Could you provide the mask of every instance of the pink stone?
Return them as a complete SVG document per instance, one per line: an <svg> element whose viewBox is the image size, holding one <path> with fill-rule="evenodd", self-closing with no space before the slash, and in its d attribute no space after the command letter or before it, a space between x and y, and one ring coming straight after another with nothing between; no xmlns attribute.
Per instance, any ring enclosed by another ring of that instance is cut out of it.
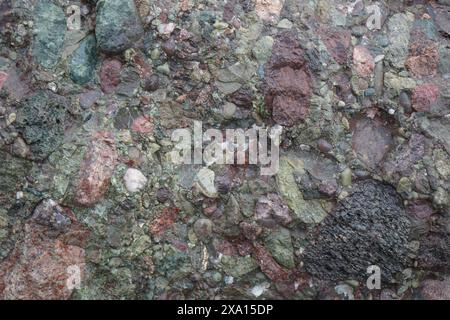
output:
<svg viewBox="0 0 450 320"><path fill-rule="evenodd" d="M0 91L2 88L4 83L7 79L8 78L8 74L3 72L0 72Z"/></svg>
<svg viewBox="0 0 450 320"><path fill-rule="evenodd" d="M431 106L437 99L439 93L439 89L437 85L431 84L425 84L415 88L412 94L412 99L413 107L416 111L420 112L424 112L429 111Z"/></svg>
<svg viewBox="0 0 450 320"><path fill-rule="evenodd" d="M61 207L51 200L45 200L36 207L34 215L24 224L24 238L18 241L14 249L10 254L0 265L0 299L15 300L42 300L69 299L77 283L81 286L85 275L85 240L88 236L88 231L79 224L71 211ZM59 221L63 221L62 226L54 222L55 215L59 215Z"/></svg>
<svg viewBox="0 0 450 320"><path fill-rule="evenodd" d="M365 47L361 45L357 45L359 46L355 46L353 53L353 63L356 71L359 76L366 77L372 74L375 66L374 59L371 54L369 50Z"/></svg>
<svg viewBox="0 0 450 320"><path fill-rule="evenodd" d="M137 118L136 118L132 124L131 129L132 131L145 134L153 132L154 126L152 119L149 117L144 115Z"/></svg>
<svg viewBox="0 0 450 320"><path fill-rule="evenodd" d="M85 156L81 169L77 186L76 196L75 198L77 203L84 206L89 206L98 202L108 190L111 178L114 172L117 158L117 153L113 136L108 132L98 132L93 137L90 147Z"/></svg>
<svg viewBox="0 0 450 320"><path fill-rule="evenodd" d="M100 78L101 86L102 90L106 93L112 93L119 84L120 82L120 74L122 66L121 61L114 59L109 59L104 61L101 67L100 72Z"/></svg>

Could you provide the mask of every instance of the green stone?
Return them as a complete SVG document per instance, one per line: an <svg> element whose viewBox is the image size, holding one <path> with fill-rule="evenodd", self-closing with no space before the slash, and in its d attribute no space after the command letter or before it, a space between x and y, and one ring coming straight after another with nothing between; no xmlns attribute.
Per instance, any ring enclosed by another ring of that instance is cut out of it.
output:
<svg viewBox="0 0 450 320"><path fill-rule="evenodd" d="M96 27L95 31L99 48L106 53L118 54L133 46L136 41L138 41L143 34L143 28L134 3L132 0L101 0L97 2L96 13Z"/></svg>
<svg viewBox="0 0 450 320"><path fill-rule="evenodd" d="M276 261L282 265L290 269L295 267L293 248L291 237L289 230L284 228L280 228L272 231L269 235L265 240L265 246L271 254Z"/></svg>
<svg viewBox="0 0 450 320"><path fill-rule="evenodd" d="M69 74L71 79L76 83L81 85L85 84L91 80L93 76L95 69L97 60L96 49L96 41L94 36L90 35L84 39L81 43L79 47L73 54L70 60L69 65Z"/></svg>
<svg viewBox="0 0 450 320"><path fill-rule="evenodd" d="M65 39L66 27L66 19L63 10L49 1L45 0L41 0L36 5L33 16L34 16L34 38L32 46L32 54L37 63L47 69L52 68L57 64L60 58Z"/></svg>

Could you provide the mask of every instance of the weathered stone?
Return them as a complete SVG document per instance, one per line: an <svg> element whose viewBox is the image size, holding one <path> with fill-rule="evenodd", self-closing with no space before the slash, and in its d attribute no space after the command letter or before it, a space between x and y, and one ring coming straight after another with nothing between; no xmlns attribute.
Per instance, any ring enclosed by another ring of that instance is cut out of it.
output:
<svg viewBox="0 0 450 320"><path fill-rule="evenodd" d="M279 229L272 230L269 235L265 240L265 246L277 262L283 266L287 268L291 269L295 267L294 257L291 236L289 230L284 228L277 228Z"/></svg>
<svg viewBox="0 0 450 320"><path fill-rule="evenodd" d="M93 77L96 65L97 60L96 51L96 41L94 36L90 35L83 40L80 44L79 48L74 52L70 60L69 65L69 74L72 80L76 83L81 85L85 84L90 81Z"/></svg>
<svg viewBox="0 0 450 320"><path fill-rule="evenodd" d="M254 255L253 253L254 258L260 267L263 273L265 273L267 277L271 280L276 282L283 281L287 280L289 276L289 272L278 264L266 249L260 244L257 243L253 245L254 251Z"/></svg>
<svg viewBox="0 0 450 320"><path fill-rule="evenodd" d="M421 288L421 294L424 299L429 300L450 300L450 276L446 276L444 280L426 280L422 283Z"/></svg>
<svg viewBox="0 0 450 320"><path fill-rule="evenodd" d="M259 17L263 20L272 23L274 23L278 21L280 14L284 4L284 0L273 0L269 1L265 0L255 0L255 10Z"/></svg>
<svg viewBox="0 0 450 320"><path fill-rule="evenodd" d="M439 53L437 44L433 42L429 42L427 47L423 42L419 42L416 46L412 47L411 52L411 56L406 60L405 65L408 70L412 75L416 77L427 76L435 75L437 71L439 64Z"/></svg>
<svg viewBox="0 0 450 320"><path fill-rule="evenodd" d="M3 85L7 79L8 78L8 74L4 72L1 72L0 70L0 90L2 89Z"/></svg>
<svg viewBox="0 0 450 320"><path fill-rule="evenodd" d="M351 33L349 30L336 28L337 29L325 28L327 29L320 30L321 38L331 55L334 60L339 64L345 64L347 61L349 52L349 48L351 43Z"/></svg>
<svg viewBox="0 0 450 320"><path fill-rule="evenodd" d="M120 74L122 67L121 61L114 59L108 59L103 62L100 71L100 75L99 73L101 87L104 93L112 93L120 83Z"/></svg>
<svg viewBox="0 0 450 320"><path fill-rule="evenodd" d="M314 276L326 280L340 280L353 279L366 281L366 275L367 267L371 265L383 266L381 278L388 281L393 279L397 273L403 270L410 262L408 255L410 252L408 239L410 230L410 224L403 207L400 199L392 188L375 181L365 181L355 187L353 193L339 203L333 214L329 215L322 225L317 235L311 239L303 257L306 270Z"/></svg>
<svg viewBox="0 0 450 320"><path fill-rule="evenodd" d="M294 177L294 172L302 172L303 170L299 159L291 157L282 157L280 160L280 168L277 175L277 183L281 194L286 203L298 219L305 223L311 224L315 223L319 223L327 216L327 212L322 207L320 201L314 200L305 200L301 192L298 187Z"/></svg>
<svg viewBox="0 0 450 320"><path fill-rule="evenodd" d="M116 163L117 155L114 138L110 132L98 132L93 135L89 148L86 154L81 168L79 174L75 198L76 202L80 205L86 206L90 206L96 203L102 198L109 188L110 180L114 171Z"/></svg>
<svg viewBox="0 0 450 320"><path fill-rule="evenodd" d="M212 221L208 219L198 219L194 224L194 230L196 234L201 240L210 236L211 236L213 227Z"/></svg>
<svg viewBox="0 0 450 320"><path fill-rule="evenodd" d="M431 232L423 238L420 245L418 257L418 261L420 268L432 271L448 273L450 269L448 262L450 258L450 254L448 250L450 243L450 238L448 234L444 231L440 231L436 232Z"/></svg>
<svg viewBox="0 0 450 320"><path fill-rule="evenodd" d="M120 53L131 47L140 39L143 34L143 28L133 0L102 0L97 2L96 11L96 26L95 31L98 45L101 50L107 53L116 54Z"/></svg>
<svg viewBox="0 0 450 320"><path fill-rule="evenodd" d="M197 184L204 195L212 198L217 197L217 190L214 184L215 176L215 172L207 168L202 168L197 174Z"/></svg>
<svg viewBox="0 0 450 320"><path fill-rule="evenodd" d="M35 7L33 16L34 18L34 37L32 49L32 53L36 61L45 68L53 68L58 62L60 58L65 39L66 27L66 19L62 9L48 0L39 0Z"/></svg>
<svg viewBox="0 0 450 320"><path fill-rule="evenodd" d="M374 59L373 58L369 50L365 47L361 45L359 45L354 47L353 56L353 63L357 74L363 77L366 77L372 74L375 67Z"/></svg>
<svg viewBox="0 0 450 320"><path fill-rule="evenodd" d="M392 144L392 137L390 131L378 120L371 120L366 118L358 121L353 132L352 143L353 149L362 162L369 168L374 169L384 158Z"/></svg>
<svg viewBox="0 0 450 320"><path fill-rule="evenodd" d="M286 226L292 221L292 217L290 216L289 209L282 201L282 199L276 194L269 194L260 198L257 203L255 209L255 215L257 222L264 226L269 227L273 227L279 223Z"/></svg>
<svg viewBox="0 0 450 320"><path fill-rule="evenodd" d="M310 85L312 79L305 69L305 64L304 53L297 39L292 36L292 34L286 33L281 36L277 41L270 60L266 66L266 77L265 100L266 107L272 111L273 119L279 124L289 126L294 125L305 118L308 111L310 99L312 92Z"/></svg>
<svg viewBox="0 0 450 320"><path fill-rule="evenodd" d="M25 235L8 257L0 266L0 299L29 299L33 300L42 299L69 299L75 287L80 286L85 277L85 243L88 233L76 220L75 216L67 209L61 207L49 199L41 202L35 209L31 218L25 223L24 230Z"/></svg>
<svg viewBox="0 0 450 320"><path fill-rule="evenodd" d="M412 93L412 106L416 111L421 112L425 112L429 111L433 103L437 100L439 92L439 87L434 84L425 84L415 88Z"/></svg>
<svg viewBox="0 0 450 320"><path fill-rule="evenodd" d="M414 17L404 13L397 13L392 16L387 22L388 28L388 35L390 43L386 56L387 59L391 62L394 67L399 68L403 68L406 59L408 54L408 47L410 36L410 31Z"/></svg>

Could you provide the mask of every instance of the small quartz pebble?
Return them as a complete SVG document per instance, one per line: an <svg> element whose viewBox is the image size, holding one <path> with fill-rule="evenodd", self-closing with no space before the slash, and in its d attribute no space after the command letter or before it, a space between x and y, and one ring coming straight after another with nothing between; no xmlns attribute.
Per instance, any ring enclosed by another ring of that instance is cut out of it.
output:
<svg viewBox="0 0 450 320"><path fill-rule="evenodd" d="M158 27L158 32L163 35L169 35L173 32L175 28L175 24L173 23L169 23L165 24L160 24Z"/></svg>
<svg viewBox="0 0 450 320"><path fill-rule="evenodd" d="M147 178L143 175L141 171L138 170L133 168L129 168L125 174L124 177L125 186L129 192L137 192L144 188L147 183Z"/></svg>

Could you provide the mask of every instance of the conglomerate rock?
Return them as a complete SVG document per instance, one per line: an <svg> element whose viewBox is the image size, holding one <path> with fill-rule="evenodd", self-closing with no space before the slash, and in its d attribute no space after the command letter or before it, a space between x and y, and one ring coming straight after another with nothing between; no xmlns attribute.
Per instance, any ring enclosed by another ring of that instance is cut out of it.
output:
<svg viewBox="0 0 450 320"><path fill-rule="evenodd" d="M0 0L0 298L13 299L438 299L449 297L450 137L450 44L449 1L245 0L104 0L92 1L30 0ZM381 289L373 289L366 284L378 276L367 272L369 266L380 270ZM237 134L233 142L225 139L231 128L248 135L245 141ZM223 150L231 152L224 163L219 161ZM263 141L266 128L269 136L267 150ZM185 163L174 162L177 150ZM230 154L237 147L246 155ZM261 169L274 169L267 176Z"/></svg>

